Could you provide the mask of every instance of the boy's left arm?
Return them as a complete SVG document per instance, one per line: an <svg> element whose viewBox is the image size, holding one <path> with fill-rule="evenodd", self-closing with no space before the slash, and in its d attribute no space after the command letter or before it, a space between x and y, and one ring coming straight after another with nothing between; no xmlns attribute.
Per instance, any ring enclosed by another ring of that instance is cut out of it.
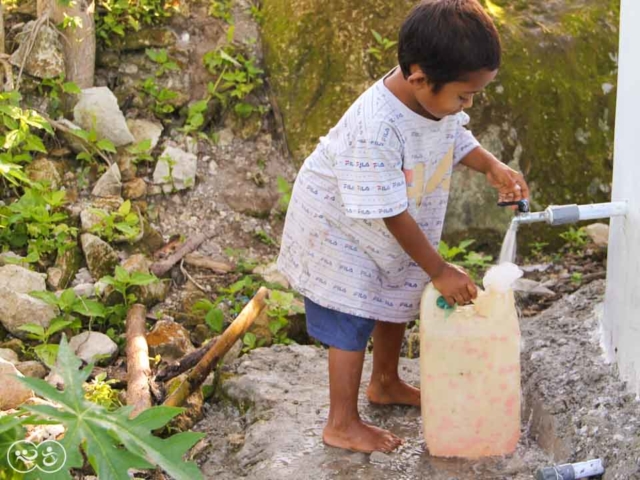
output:
<svg viewBox="0 0 640 480"><path fill-rule="evenodd" d="M529 197L529 189L523 175L509 167L500 161L492 154L479 145L463 157L460 163L476 171L484 174L491 185L498 190L499 202L515 202Z"/></svg>

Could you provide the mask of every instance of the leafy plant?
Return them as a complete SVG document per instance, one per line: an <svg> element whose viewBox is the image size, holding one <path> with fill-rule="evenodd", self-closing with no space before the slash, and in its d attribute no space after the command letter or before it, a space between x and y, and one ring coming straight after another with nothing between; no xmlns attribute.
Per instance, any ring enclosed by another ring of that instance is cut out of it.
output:
<svg viewBox="0 0 640 480"><path fill-rule="evenodd" d="M95 155L100 152L115 153L117 152L115 146L111 140L104 138L100 140L94 127L89 131L81 129L74 129L72 132L73 135L82 139L89 145L89 148L77 154L75 159L84 161L90 164L95 162Z"/></svg>
<svg viewBox="0 0 640 480"><path fill-rule="evenodd" d="M57 117L61 115L61 110L62 96L66 94L81 94L81 89L73 82L65 82L65 75L62 74L57 77L45 79L42 79L38 86L38 90L41 95L46 95L50 102L48 109L48 113L54 117Z"/></svg>
<svg viewBox="0 0 640 480"><path fill-rule="evenodd" d="M97 4L96 25L96 36L107 45L112 45L112 39L118 37L124 37L127 31L139 31L143 25L156 25L161 23L175 12L179 3L171 0L99 0Z"/></svg>
<svg viewBox="0 0 640 480"><path fill-rule="evenodd" d="M292 191L292 186L283 176L277 176L277 188L280 194L280 197L278 205L279 210L282 214L286 213L291 199Z"/></svg>
<svg viewBox="0 0 640 480"><path fill-rule="evenodd" d="M232 4L231 0L211 0L209 10L209 14L215 18L219 18L229 24L233 24L232 8Z"/></svg>
<svg viewBox="0 0 640 480"><path fill-rule="evenodd" d="M93 403L101 406L110 411L116 410L118 408L122 407L122 403L119 398L119 391L113 388L112 385L118 381L111 379L106 380L106 373L104 372L99 374L90 382L82 384L85 393L84 398Z"/></svg>
<svg viewBox="0 0 640 480"><path fill-rule="evenodd" d="M271 237L267 232L261 229L257 231L256 231L254 235L260 242L268 246L276 246L278 245L276 240Z"/></svg>
<svg viewBox="0 0 640 480"><path fill-rule="evenodd" d="M127 200L114 212L107 212L101 209L91 208L90 211L101 219L99 222L91 227L90 232L96 234L102 238L110 242L116 240L125 240L130 241L136 239L140 233L140 221L137 213L131 211L131 201Z"/></svg>
<svg viewBox="0 0 640 480"><path fill-rule="evenodd" d="M176 71L180 69L177 63L169 58L168 54L166 49L146 49L145 52L148 58L159 66L158 70L154 73L157 77L162 76L165 72L170 71Z"/></svg>
<svg viewBox="0 0 640 480"><path fill-rule="evenodd" d="M21 108L20 103L22 96L17 92L0 92L0 178L16 185L29 182L22 170L21 164L29 163L32 159L32 152L46 153L47 151L41 138L33 132L42 131L54 135L53 130L49 123L39 114L35 110Z"/></svg>
<svg viewBox="0 0 640 480"><path fill-rule="evenodd" d="M269 329L272 335L272 342L275 344L291 344L296 342L288 338L286 328L289 322L286 317L291 313L303 313L304 309L294 303L294 297L293 293L276 290L272 290L269 297L266 301L267 305L267 315L269 318Z"/></svg>
<svg viewBox="0 0 640 480"><path fill-rule="evenodd" d="M467 248L476 241L472 239L468 239L460 242L457 246L449 246L445 241L441 241L438 247L438 251L445 261L450 262L454 260L461 254L467 254Z"/></svg>
<svg viewBox="0 0 640 480"><path fill-rule="evenodd" d="M235 262L237 270L244 273L248 273L252 271L257 266L257 262L253 259L247 257L246 251L239 249L226 248L224 252L230 259L230 260Z"/></svg>
<svg viewBox="0 0 640 480"><path fill-rule="evenodd" d="M126 308L137 300L136 295L129 292L132 287L149 285L160 280L155 275L138 272L130 273L121 266L117 265L115 268L114 276L106 276L101 278L100 281L108 285L112 286L115 291L119 292L123 299L124 305Z"/></svg>
<svg viewBox="0 0 640 480"><path fill-rule="evenodd" d="M583 274L580 272L573 272L571 276L571 282L575 285L579 286L582 282L583 278Z"/></svg>
<svg viewBox="0 0 640 480"><path fill-rule="evenodd" d="M258 339L258 338L255 334L251 332L247 332L243 337L243 346L242 353L246 353L256 348L263 346L265 343L265 339L263 338Z"/></svg>
<svg viewBox="0 0 640 480"><path fill-rule="evenodd" d="M533 257L541 257L544 250L549 244L548 242L534 242L530 244L530 251Z"/></svg>
<svg viewBox="0 0 640 480"><path fill-rule="evenodd" d="M145 139L140 142L127 147L126 151L133 156L132 161L136 165L143 162L153 162L153 158L150 153L152 149L150 139Z"/></svg>
<svg viewBox="0 0 640 480"><path fill-rule="evenodd" d="M569 250L575 253L577 253L583 249L587 243L588 235L583 227L577 228L571 227L566 231L559 235L566 243Z"/></svg>
<svg viewBox="0 0 640 480"><path fill-rule="evenodd" d="M92 371L93 365L80 369L81 362L72 352L64 336L59 347L57 370L64 380L64 390L60 391L43 380L29 377L19 379L36 393L61 406L41 405L24 406L25 410L41 418L62 424L65 428L65 435L60 441L67 454L65 466L54 478L71 479L70 469L84 467L83 452L98 478L129 480L128 469L153 469L158 467L177 480L199 480L204 477L194 462L184 462L183 456L204 434L192 432L179 433L166 439L156 438L151 432L164 426L184 409L160 406L147 409L133 419L129 417L133 407L129 406L112 411L86 400L83 386Z"/></svg>
<svg viewBox="0 0 640 480"><path fill-rule="evenodd" d="M397 41L393 41L385 37L380 34L374 30L370 30L374 38L375 42L373 46L368 48L366 52L370 55L379 61L383 61L383 55L397 45Z"/></svg>
<svg viewBox="0 0 640 480"><path fill-rule="evenodd" d="M264 22L264 13L259 3L259 2L250 0L250 14L251 16L258 25L262 25Z"/></svg>
<svg viewBox="0 0 640 480"><path fill-rule="evenodd" d="M0 417L0 452L4 453L0 457L0 480L19 480L24 476L17 473L9 465L7 456L4 452L8 452L12 444L17 441L25 439L25 431L22 426L26 419L16 414L9 414Z"/></svg>
<svg viewBox="0 0 640 480"><path fill-rule="evenodd" d="M204 114L208 108L209 96L207 98L193 103L188 106L187 118L184 125L181 129L181 131L187 134L199 131L204 124L205 120Z"/></svg>
<svg viewBox="0 0 640 480"><path fill-rule="evenodd" d="M46 328L39 324L28 323L19 328L27 333L28 338L35 340L41 343L34 347L33 351L45 364L51 367L55 364L55 360L58 352L58 345L49 344L51 337L55 334L67 328L77 332L82 324L77 314L90 318L105 317L105 308L101 303L82 297L78 297L73 289L66 289L58 296L52 292L46 291L39 291L31 292L31 296L42 300L48 304L56 307L61 314L54 318Z"/></svg>
<svg viewBox="0 0 640 480"><path fill-rule="evenodd" d="M252 92L263 84L263 77L264 71L256 66L254 58L247 57L231 44L205 54L202 61L211 74L217 77L216 83L208 83L209 95L218 100L223 110L233 107L234 112L239 116L245 118L256 112L263 113L265 109L243 101Z"/></svg>
<svg viewBox="0 0 640 480"><path fill-rule="evenodd" d="M175 111L175 106L170 102L179 97L178 93L174 91L157 85L153 77L149 77L141 85L142 92L153 99L152 111L159 116L162 117Z"/></svg>
<svg viewBox="0 0 640 480"><path fill-rule="evenodd" d="M218 306L224 299L220 299L214 303L207 299L202 299L194 304L192 310L195 313L205 313L205 322L214 333L219 334L224 330L224 313Z"/></svg>
<svg viewBox="0 0 640 480"><path fill-rule="evenodd" d="M31 188L26 189L23 195L16 201L8 206L0 206L0 245L4 244L13 249L27 249L27 261L36 262L42 257L55 253L59 255L75 244L77 229L65 223L68 217L62 208L65 203L65 191L52 191L40 184L33 184Z"/></svg>

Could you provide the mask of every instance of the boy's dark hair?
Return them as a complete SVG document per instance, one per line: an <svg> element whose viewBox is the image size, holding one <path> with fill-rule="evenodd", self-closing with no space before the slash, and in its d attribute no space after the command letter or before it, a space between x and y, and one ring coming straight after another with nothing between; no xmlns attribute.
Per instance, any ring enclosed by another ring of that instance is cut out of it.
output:
<svg viewBox="0 0 640 480"><path fill-rule="evenodd" d="M398 46L398 59L405 79L410 75L410 66L416 63L427 77L434 93L438 92L445 83L461 80L468 73L484 69L492 71L500 67L501 49L499 35L492 20L477 0L424 0L413 9L405 20L400 30Z"/></svg>

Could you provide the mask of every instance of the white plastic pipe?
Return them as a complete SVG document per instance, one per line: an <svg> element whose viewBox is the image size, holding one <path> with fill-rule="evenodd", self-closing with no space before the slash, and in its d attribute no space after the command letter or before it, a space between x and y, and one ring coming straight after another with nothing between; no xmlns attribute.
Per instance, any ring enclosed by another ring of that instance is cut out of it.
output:
<svg viewBox="0 0 640 480"><path fill-rule="evenodd" d="M627 202L610 202L608 203L582 205L572 205L550 206L542 212L534 212L521 214L515 217L512 221L513 225L526 224L540 222L545 222L551 225L559 225L573 223L580 221L607 218L626 215L627 211Z"/></svg>

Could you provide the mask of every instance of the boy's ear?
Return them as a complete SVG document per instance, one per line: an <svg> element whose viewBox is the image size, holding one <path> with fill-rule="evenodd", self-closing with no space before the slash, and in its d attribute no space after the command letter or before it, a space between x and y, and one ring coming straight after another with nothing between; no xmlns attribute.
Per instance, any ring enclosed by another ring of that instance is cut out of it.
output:
<svg viewBox="0 0 640 480"><path fill-rule="evenodd" d="M423 72L418 65L412 64L410 67L410 74L407 78L407 80L413 88L422 88L428 84L428 78Z"/></svg>

